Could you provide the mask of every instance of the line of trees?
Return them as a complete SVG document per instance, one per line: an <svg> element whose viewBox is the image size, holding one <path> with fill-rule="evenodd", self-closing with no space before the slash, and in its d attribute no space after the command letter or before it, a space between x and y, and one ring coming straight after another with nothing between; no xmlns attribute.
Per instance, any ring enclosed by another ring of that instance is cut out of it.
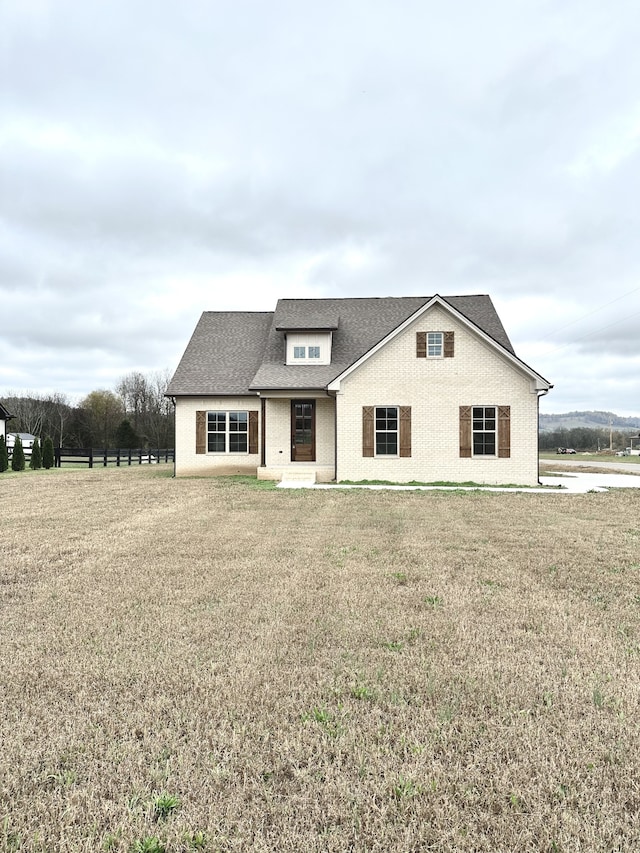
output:
<svg viewBox="0 0 640 853"><path fill-rule="evenodd" d="M3 405L15 418L7 423L7 431L33 434L41 438L50 437L54 446L76 447L127 448L151 447L165 448L174 446L174 428L173 405L164 395L171 377L170 372L166 369L149 373L131 372L120 379L113 390L95 389L77 404L72 404L64 394L37 395L26 393L3 397Z"/></svg>
<svg viewBox="0 0 640 853"><path fill-rule="evenodd" d="M629 437L638 435L638 430L628 431L613 430L610 434L610 429L598 428L579 427L575 428L563 428L551 431L540 432L539 445L541 450L554 450L560 447L571 448L582 451L596 451L609 449L611 442L613 451L621 450L629 446Z"/></svg>

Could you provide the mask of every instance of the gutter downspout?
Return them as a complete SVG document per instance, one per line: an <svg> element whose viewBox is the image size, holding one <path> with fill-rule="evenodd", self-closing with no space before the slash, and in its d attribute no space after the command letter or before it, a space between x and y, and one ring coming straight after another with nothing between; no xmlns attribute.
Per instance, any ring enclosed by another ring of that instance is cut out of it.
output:
<svg viewBox="0 0 640 853"><path fill-rule="evenodd" d="M261 399L261 467L266 467L266 448L265 444L266 434L266 400L263 396Z"/></svg>
<svg viewBox="0 0 640 853"><path fill-rule="evenodd" d="M537 474L538 484L541 485L540 474L540 429L539 425L540 407L540 401L541 397L545 396L549 392L550 388L549 389L543 390L537 394Z"/></svg>
<svg viewBox="0 0 640 853"><path fill-rule="evenodd" d="M334 400L334 481L337 482L337 467L338 445L337 415L337 394L335 394L333 398Z"/></svg>
<svg viewBox="0 0 640 853"><path fill-rule="evenodd" d="M173 474L173 478L176 478L176 441L177 429L176 418L177 414L176 405L176 400L175 396L172 396L169 398L174 407L174 451Z"/></svg>

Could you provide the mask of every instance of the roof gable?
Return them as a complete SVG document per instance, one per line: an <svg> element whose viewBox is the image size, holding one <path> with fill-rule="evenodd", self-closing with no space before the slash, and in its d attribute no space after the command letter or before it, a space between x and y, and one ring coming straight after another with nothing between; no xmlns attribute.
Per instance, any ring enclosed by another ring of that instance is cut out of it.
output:
<svg viewBox="0 0 640 853"><path fill-rule="evenodd" d="M428 300L375 345L330 382L328 386L328 390L339 390L340 382L403 331L413 322L435 305L450 313L460 322L476 333L490 345L500 351L502 355L536 381L537 387L547 389L553 386L516 356L510 341L489 296L465 297L442 297L437 294ZM474 304L466 300L475 300ZM469 314L477 319L472 320Z"/></svg>

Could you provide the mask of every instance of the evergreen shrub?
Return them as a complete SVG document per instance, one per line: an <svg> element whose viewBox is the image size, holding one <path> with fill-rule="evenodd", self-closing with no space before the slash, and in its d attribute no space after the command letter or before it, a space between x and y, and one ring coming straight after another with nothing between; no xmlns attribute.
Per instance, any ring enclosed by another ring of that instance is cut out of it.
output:
<svg viewBox="0 0 640 853"><path fill-rule="evenodd" d="M25 455L20 437L16 434L11 460L11 467L13 471L25 471Z"/></svg>
<svg viewBox="0 0 640 853"><path fill-rule="evenodd" d="M53 443L50 436L46 436L43 443L42 454L42 466L46 469L54 468L55 461Z"/></svg>
<svg viewBox="0 0 640 853"><path fill-rule="evenodd" d="M42 468L42 455L39 442L37 438L35 438L32 449L31 458L29 464L29 468L33 470L37 470Z"/></svg>

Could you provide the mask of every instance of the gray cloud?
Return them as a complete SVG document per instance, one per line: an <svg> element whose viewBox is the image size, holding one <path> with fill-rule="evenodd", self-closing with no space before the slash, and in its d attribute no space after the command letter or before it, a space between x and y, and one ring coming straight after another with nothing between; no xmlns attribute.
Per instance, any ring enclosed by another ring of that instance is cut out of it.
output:
<svg viewBox="0 0 640 853"><path fill-rule="evenodd" d="M614 15L598 1L457 3L441 9L413 0L404 4L329 1L319 6L277 0L271 3L189 0L179 5L158 0L151 15L145 2L26 1L5 3L0 16L0 298L5 318L0 335L0 389L22 387L83 393L112 384L128 370L174 367L202 309L270 309L278 296L370 295L489 292L521 357L557 384L542 409L605 408L640 414L640 373L637 362L640 311L637 189L640 160L640 109L638 105L640 12L634 2L618 3Z"/></svg>

